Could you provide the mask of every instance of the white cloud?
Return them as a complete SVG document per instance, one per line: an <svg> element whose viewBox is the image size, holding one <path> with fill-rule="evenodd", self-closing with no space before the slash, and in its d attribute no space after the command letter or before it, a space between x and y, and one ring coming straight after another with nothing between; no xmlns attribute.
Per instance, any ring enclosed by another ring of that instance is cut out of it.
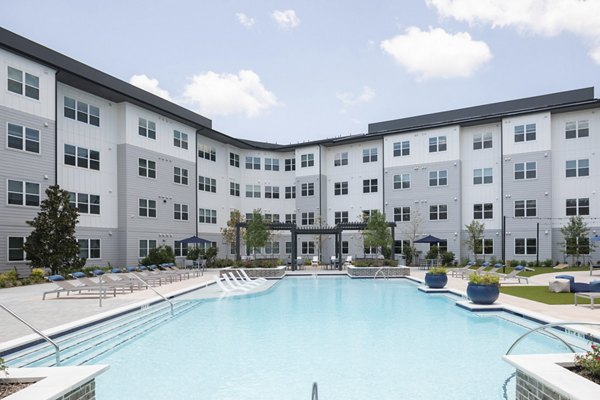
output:
<svg viewBox="0 0 600 400"><path fill-rule="evenodd" d="M600 24L597 19L600 14L600 0L517 0L513 1L499 0L425 0L428 5L436 8L439 14L444 17L449 17L472 24L478 23L495 27L513 27L522 32L544 36L554 36L563 33L570 33L580 36L590 43L592 48L590 55L596 62L600 63L598 55L600 51Z"/></svg>
<svg viewBox="0 0 600 400"><path fill-rule="evenodd" d="M470 76L480 67L492 58L491 51L485 42L473 40L468 33L462 32L452 35L440 28L431 28L427 31L422 31L416 27L409 27L404 34L381 42L381 48L390 55L411 74L417 75L419 79L466 77Z"/></svg>
<svg viewBox="0 0 600 400"><path fill-rule="evenodd" d="M364 86L361 93L357 95L351 92L337 92L335 97L343 103L344 107L341 111L345 113L347 108L361 103L365 103L370 101L375 98L375 93L373 89L368 86Z"/></svg>
<svg viewBox="0 0 600 400"><path fill-rule="evenodd" d="M286 29L290 29L298 27L300 24L300 20L296 14L295 10L287 10L283 11L275 10L272 14L273 18L281 28Z"/></svg>
<svg viewBox="0 0 600 400"><path fill-rule="evenodd" d="M185 87L184 94L185 101L198 107L198 112L212 116L225 116L235 114L244 114L250 118L259 116L267 112L270 108L279 105L277 97L263 86L258 75L250 70L242 70L237 74L219 74L211 71L193 76L191 82Z"/></svg>
<svg viewBox="0 0 600 400"><path fill-rule="evenodd" d="M254 18L252 18L243 13L237 13L236 15L240 24L247 28L251 28L254 26L255 22Z"/></svg>
<svg viewBox="0 0 600 400"><path fill-rule="evenodd" d="M170 96L168 91L160 88L158 79L150 78L144 74L139 75L135 74L130 78L129 83L140 88L156 95L170 101L173 101Z"/></svg>

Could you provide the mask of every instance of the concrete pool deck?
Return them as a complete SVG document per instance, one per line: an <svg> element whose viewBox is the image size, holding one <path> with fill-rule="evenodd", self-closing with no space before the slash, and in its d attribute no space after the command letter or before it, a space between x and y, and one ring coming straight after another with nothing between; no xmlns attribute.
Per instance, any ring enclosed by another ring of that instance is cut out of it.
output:
<svg viewBox="0 0 600 400"><path fill-rule="evenodd" d="M99 307L98 295L73 295L57 298L51 294L42 302L42 293L55 287L52 283L0 289L0 303L6 306L37 328L43 331L59 326L112 311L141 302L161 299L151 290L138 290L131 293L119 294L115 297L109 296L102 300L102 307ZM512 296L501 294L498 303L527 311L535 315L546 316L548 320L587 322L600 323L600 307L591 309L589 304L576 306L572 305L548 305ZM32 333L30 329L0 309L0 348L7 342ZM161 286L155 288L159 293L168 296L172 293L179 292L206 285L217 277L218 270L206 270L203 276ZM547 274L539 275L529 278L529 285L547 286L549 280L560 274L574 275L577 282L587 282L600 278L600 271L591 276L585 271L574 272L562 270ZM447 288L466 293L468 280L449 276ZM303 275L334 275L344 271L325 271L318 269L297 271ZM214 287L208 287L205 294L196 298L219 297L221 293ZM411 267L411 278L423 279L426 271ZM515 284L502 282L506 285Z"/></svg>

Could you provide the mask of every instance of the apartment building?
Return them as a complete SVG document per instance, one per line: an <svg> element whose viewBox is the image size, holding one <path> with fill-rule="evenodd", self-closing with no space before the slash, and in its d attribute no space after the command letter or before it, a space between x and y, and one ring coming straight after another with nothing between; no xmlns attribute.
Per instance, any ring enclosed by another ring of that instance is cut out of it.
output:
<svg viewBox="0 0 600 400"><path fill-rule="evenodd" d="M164 244L172 246L179 260L187 253L178 240L196 234L219 248L219 257L235 257L235 245L224 242L221 232L234 209L247 216L259 207L269 221L293 223L300 227L325 226L357 221L377 209L396 224L394 251L399 255L411 236L433 235L444 240L442 246L460 257L472 257L464 246L465 226L475 219L486 224L480 257L528 260L563 260L560 229L572 215L582 215L595 236L600 229L598 156L600 152L600 104L591 88L582 89L370 124L367 133L295 144L281 145L238 139L212 129L210 120L8 31L0 29L0 135L6 138L0 152L0 271L14 267L27 271L27 256L21 248L31 229L25 221L35 218L47 187L56 183L71 193L72 204L80 211L77 232L81 254L89 265L133 265L153 248ZM297 244L297 255L326 260L338 250L334 235L300 235ZM272 241L259 253L284 259L293 253L290 232L273 231ZM372 250L364 248L360 232L350 231L343 233L340 252L360 258ZM597 249L589 256L595 261L600 255Z"/></svg>

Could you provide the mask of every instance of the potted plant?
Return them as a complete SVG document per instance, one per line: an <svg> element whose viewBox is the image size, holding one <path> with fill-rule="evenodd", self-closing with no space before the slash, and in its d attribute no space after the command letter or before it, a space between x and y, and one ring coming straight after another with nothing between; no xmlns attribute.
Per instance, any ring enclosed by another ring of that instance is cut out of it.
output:
<svg viewBox="0 0 600 400"><path fill-rule="evenodd" d="M436 267L431 269L426 273L425 277L425 281L426 285L430 288L441 289L446 285L448 280L447 275L447 269L443 267Z"/></svg>
<svg viewBox="0 0 600 400"><path fill-rule="evenodd" d="M499 276L487 274L482 275L474 274L469 275L469 282L467 288L467 294L469 298L473 303L487 305L492 304L499 298L500 289Z"/></svg>

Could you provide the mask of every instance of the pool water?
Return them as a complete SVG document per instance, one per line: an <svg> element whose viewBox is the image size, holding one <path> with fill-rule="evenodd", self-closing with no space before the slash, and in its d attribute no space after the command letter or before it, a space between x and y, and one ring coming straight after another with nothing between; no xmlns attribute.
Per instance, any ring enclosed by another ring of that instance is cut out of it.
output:
<svg viewBox="0 0 600 400"><path fill-rule="evenodd" d="M310 399L312 383L319 382L319 399L429 399L503 399L507 390L508 399L514 399L514 368L500 359L508 348L527 329L498 317L482 316L457 307L452 299L439 295L429 295L418 291L415 284L405 280L357 280L321 278L287 278L278 283L266 293L208 301L134 341L94 361L98 364L110 364L110 369L97 378L97 399L152 399L277 400ZM553 353L567 351L561 344L540 334L519 344L516 353Z"/></svg>

